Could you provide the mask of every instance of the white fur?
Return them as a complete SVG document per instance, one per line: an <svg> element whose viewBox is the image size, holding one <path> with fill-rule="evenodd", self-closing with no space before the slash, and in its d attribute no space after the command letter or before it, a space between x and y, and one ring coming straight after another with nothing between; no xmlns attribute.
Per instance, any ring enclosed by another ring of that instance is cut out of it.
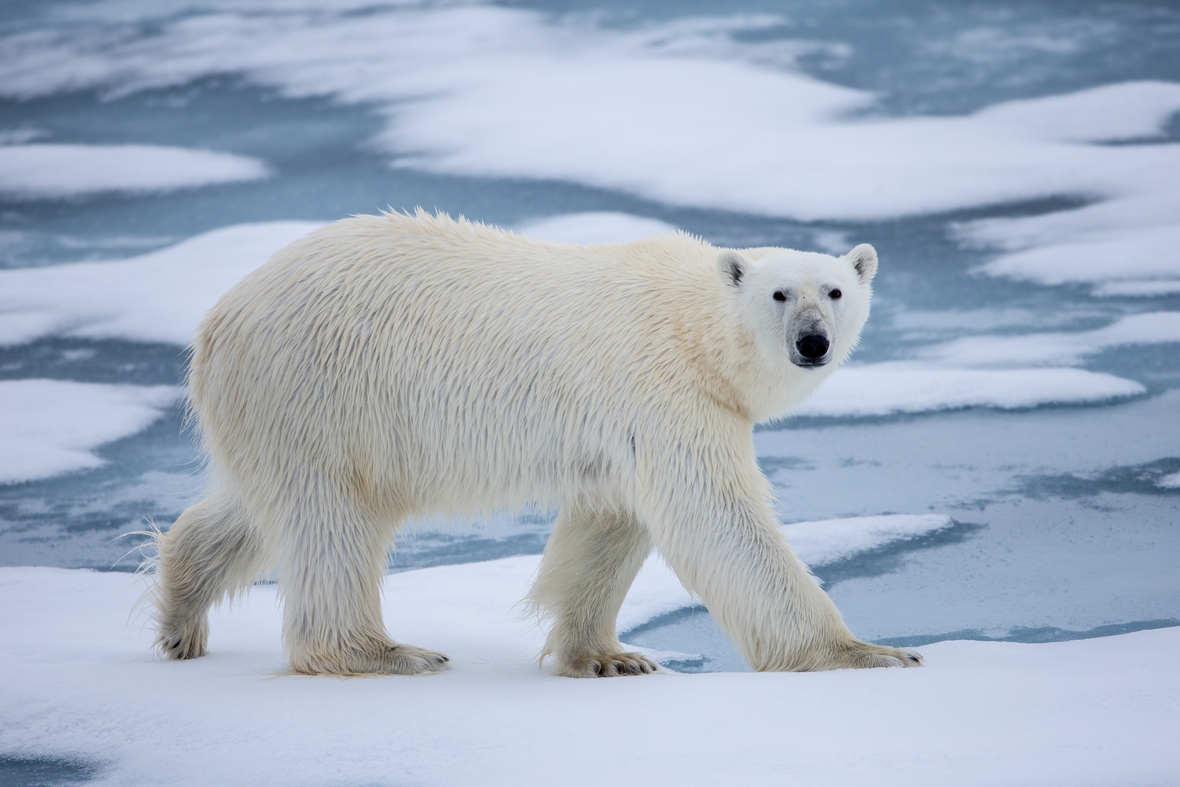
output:
<svg viewBox="0 0 1180 787"><path fill-rule="evenodd" d="M433 512L455 514L534 503L562 506L530 600L553 622L547 645L562 675L585 676L652 672L656 665L621 648L614 621L627 589L653 544L759 670L799 670L915 664L917 655L858 641L782 537L773 515L770 486L757 467L751 428L798 403L851 352L867 316L877 254L863 245L843 258L778 249L723 251L682 233L624 244L581 247L529 240L488 226L420 213L354 217L320 229L284 249L226 294L206 316L192 350L191 403L218 482L212 497L186 511L161 541L157 607L160 647L173 658L200 656L205 650L207 607L275 563L284 602L284 637L294 671L313 673L428 672L445 668L446 657L390 641L382 623L379 594L387 544L405 517ZM817 330L832 339L826 366L800 369L795 340Z"/></svg>

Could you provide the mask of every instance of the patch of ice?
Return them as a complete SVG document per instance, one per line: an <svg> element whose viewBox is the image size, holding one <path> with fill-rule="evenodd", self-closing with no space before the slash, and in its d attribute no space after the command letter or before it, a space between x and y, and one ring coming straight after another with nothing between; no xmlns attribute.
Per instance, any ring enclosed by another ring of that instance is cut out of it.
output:
<svg viewBox="0 0 1180 787"><path fill-rule="evenodd" d="M942 515L883 515L796 523L782 526L782 531L800 559L812 567L823 566L894 542L905 541L945 529L954 523L949 517ZM697 603L662 559L654 552L645 563L627 595L618 618L618 631L625 632L664 614L670 613Z"/></svg>
<svg viewBox="0 0 1180 787"><path fill-rule="evenodd" d="M1095 287L1091 294L1098 297L1155 297L1171 295L1180 293L1180 280L1139 280L1135 281L1109 282Z"/></svg>
<svg viewBox="0 0 1180 787"><path fill-rule="evenodd" d="M396 639L448 653L453 668L429 679L396 677L356 680L286 675L276 587L256 586L244 601L212 612L209 656L186 662L162 662L150 651L153 631L127 614L143 589L138 579L122 574L43 568L0 568L0 755L101 762L103 784L238 785L385 784L598 785L604 782L695 785L820 783L838 786L870 783L892 773L915 785L1027 783L1055 787L1083 784L1170 784L1180 780L1172 731L1180 725L1180 628L1053 644L949 642L922 647L926 668L797 674L745 673L658 676L590 681L559 679L536 666L544 634L514 610L538 565L536 556L407 572L385 578L387 621ZM588 730L617 731L621 719L641 720L642 734L612 734L609 757ZM894 709L896 723L884 722L880 709Z"/></svg>
<svg viewBox="0 0 1180 787"><path fill-rule="evenodd" d="M824 383L820 390L791 413L804 416L859 417L924 412L973 407L1008 409L1030 408L1050 404L1085 404L1109 401L1142 394L1147 390L1137 382L1107 374L1067 368L1001 369L961 369L907 362L886 362L841 368Z"/></svg>
<svg viewBox="0 0 1180 787"><path fill-rule="evenodd" d="M18 145L0 145L0 194L23 199L53 199L107 192L152 192L261 179L271 174L268 167L257 159L221 152L149 145L22 144Z"/></svg>
<svg viewBox="0 0 1180 787"><path fill-rule="evenodd" d="M9 145L17 145L25 143L48 136L47 132L33 128L18 128L10 129L0 130L0 146Z"/></svg>
<svg viewBox="0 0 1180 787"><path fill-rule="evenodd" d="M564 243L587 244L602 244L625 243L654 235L676 232L678 228L660 220L617 212L586 212L559 215L524 223L516 231L532 238Z"/></svg>
<svg viewBox="0 0 1180 787"><path fill-rule="evenodd" d="M78 263L47 267L0 271L0 345L22 343L49 335L91 338L115 338L188 345L202 316L230 287L288 243L318 227L320 223L292 221L239 225L208 232L159 251L122 261Z"/></svg>
<svg viewBox="0 0 1180 787"><path fill-rule="evenodd" d="M1135 179L1135 185L1110 199L1075 209L1028 217L985 219L957 226L958 237L971 244L996 248L1006 252L977 270L985 275L1052 285L1073 284L1093 285L1095 295L1152 295L1169 294L1180 276L1180 230L1175 221L1180 212L1180 172L1174 164L1161 164L1161 170L1152 173L1141 160L1125 173ZM1129 150L1147 150L1148 146ZM1165 145L1177 150L1180 146Z"/></svg>
<svg viewBox="0 0 1180 787"><path fill-rule="evenodd" d="M976 114L977 118L996 127L1005 127L1015 134L1054 141L1099 142L1159 136L1172 115L1180 108L1176 103L1177 84L1145 81L1102 86L1064 95L1012 101L986 108Z"/></svg>
<svg viewBox="0 0 1180 787"><path fill-rule="evenodd" d="M1180 472L1176 472L1157 479L1155 483L1157 487L1165 489L1180 489Z"/></svg>
<svg viewBox="0 0 1180 787"><path fill-rule="evenodd" d="M1091 231L1072 236L1067 240L1047 243L1002 255L980 267L978 271L986 275L1053 285L1076 283L1098 285L1114 283L1180 279L1180 226L1134 227L1103 232ZM994 234L1001 225L993 224L988 234ZM1180 200L1175 200L1175 207L1180 210ZM1170 222L1180 213L1173 213Z"/></svg>
<svg viewBox="0 0 1180 787"><path fill-rule="evenodd" d="M1096 330L1068 333L1063 332L998 336L984 336L966 337L925 348L920 353L921 358L961 366L1001 366L1068 365L1079 363L1084 356L1117 346L1158 344L1180 342L1180 312L1155 312L1124 317L1105 327Z"/></svg>
<svg viewBox="0 0 1180 787"><path fill-rule="evenodd" d="M137 433L158 419L183 394L181 389L169 386L110 385L39 379L0 381L0 484L23 482L71 471L98 467L106 463L92 451L103 444Z"/></svg>
<svg viewBox="0 0 1180 787"><path fill-rule="evenodd" d="M858 553L874 550L891 543L909 540L948 528L954 523L949 516L929 514L925 515L882 515L796 523L783 526L782 530L798 555L810 566L821 566L849 558Z"/></svg>
<svg viewBox="0 0 1180 787"><path fill-rule="evenodd" d="M849 241L847 232L835 230L814 230L813 235L813 242L818 249L833 255L843 256L855 245Z"/></svg>
<svg viewBox="0 0 1180 787"><path fill-rule="evenodd" d="M605 27L586 15L556 16L520 8L445 6L374 7L365 13L292 10L279 14L225 11L160 17L157 24L127 23L19 33L2 39L8 57L0 65L0 94L27 97L84 89L124 92L190 82L213 74L236 73L295 97L326 96L345 103L375 105L388 121L378 139L399 165L462 175L562 179L629 192L670 204L737 210L807 219L876 219L1069 194L1111 199L1176 192L1180 145L1103 146L1092 141L1156 136L1180 103L1180 84L1140 81L1003 104L961 117L851 117L874 103L873 95L831 84L767 63L765 45L741 43L741 32L762 30L776 21L766 16L668 22L629 30Z"/></svg>

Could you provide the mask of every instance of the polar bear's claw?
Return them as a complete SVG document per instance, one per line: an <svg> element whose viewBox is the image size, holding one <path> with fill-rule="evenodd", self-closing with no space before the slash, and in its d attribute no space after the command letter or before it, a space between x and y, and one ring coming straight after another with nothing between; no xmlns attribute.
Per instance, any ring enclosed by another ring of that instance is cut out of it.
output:
<svg viewBox="0 0 1180 787"><path fill-rule="evenodd" d="M840 667L863 668L892 667L916 667L923 666L923 659L920 654L912 650L895 648L857 641L853 646L845 649L843 662L836 666Z"/></svg>
<svg viewBox="0 0 1180 787"><path fill-rule="evenodd" d="M442 654L411 646L398 644L385 649L378 658L377 668L365 671L375 673L409 675L438 673L448 669L449 658Z"/></svg>
<svg viewBox="0 0 1180 787"><path fill-rule="evenodd" d="M198 625L187 626L187 631L173 630L159 634L155 643L157 648L163 657L169 660L186 660L200 657L206 655L207 626Z"/></svg>
<svg viewBox="0 0 1180 787"><path fill-rule="evenodd" d="M330 657L306 657L292 660L293 671L302 674L357 675L414 675L439 673L449 668L449 658L443 654L407 645L390 643L336 654Z"/></svg>
<svg viewBox="0 0 1180 787"><path fill-rule="evenodd" d="M589 656L565 660L557 673L563 676L581 678L609 677L652 674L660 671L659 665L641 654L633 652Z"/></svg>

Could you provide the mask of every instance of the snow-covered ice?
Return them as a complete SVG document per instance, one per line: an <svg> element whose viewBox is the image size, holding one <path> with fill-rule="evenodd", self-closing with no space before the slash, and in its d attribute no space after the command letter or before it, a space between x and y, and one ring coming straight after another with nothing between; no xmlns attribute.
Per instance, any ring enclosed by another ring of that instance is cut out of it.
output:
<svg viewBox="0 0 1180 787"><path fill-rule="evenodd" d="M51 199L82 196L105 192L152 192L261 179L269 176L270 170L265 163L257 159L228 153L151 145L0 144L0 194L27 199Z"/></svg>
<svg viewBox="0 0 1180 787"><path fill-rule="evenodd" d="M923 669L784 673L673 674L603 680L562 680L535 666L544 635L517 606L537 566L537 557L517 558L404 572L385 579L386 618L396 638L448 653L454 668L438 676L342 679L288 675L281 649L279 607L275 586L256 586L246 599L212 614L209 656L191 662L161 662L150 650L152 634L132 608L143 589L142 579L125 575L47 568L0 568L0 697L0 750L5 756L68 759L96 765L95 785L416 784L600 784L606 782L688 785L903 782L912 785L1164 785L1180 777L1172 733L1180 722L1180 628L1045 645L948 641L922 648L927 664Z"/></svg>
<svg viewBox="0 0 1180 787"><path fill-rule="evenodd" d="M874 104L874 95L821 81L796 71L761 65L756 44L745 51L731 32L753 33L783 23L778 17L761 16L620 30L594 24L593 20L498 6L386 7L364 14L289 11L281 17L228 11L167 19L149 32L108 26L13 34L3 41L11 56L0 64L0 95L24 98L87 88L119 94L233 72L292 97L320 96L378 108L387 121L378 139L398 165L462 175L567 180L636 194L668 204L737 210L807 219L877 219L1068 194L1156 200L1174 198L1180 153L1176 144L1112 146L1093 143L1155 137L1180 105L1180 84L1146 81L1103 86L1063 95L1009 102L960 117L915 116L896 118L857 115Z"/></svg>
<svg viewBox="0 0 1180 787"><path fill-rule="evenodd" d="M1156 482L1157 486L1164 489L1180 489L1180 472L1176 472L1160 477Z"/></svg>
<svg viewBox="0 0 1180 787"><path fill-rule="evenodd" d="M162 416L180 397L182 390L171 386L112 385L54 380L25 379L0 382L0 484L20 482L103 465L104 461L92 451L99 446L140 431Z"/></svg>
<svg viewBox="0 0 1180 787"><path fill-rule="evenodd" d="M990 369L964 369L912 362L883 362L874 364L852 365L839 369L808 399L791 413L798 416L863 417L977 407L1008 409L1030 408L1050 404L1083 404L1113 401L1145 393L1147 388L1137 382L1109 374L1070 368Z"/></svg>
<svg viewBox="0 0 1180 787"><path fill-rule="evenodd" d="M565 243L589 244L624 243L650 236L677 231L676 227L659 220L617 212L587 212L553 216L528 222L517 228L520 233L533 238Z"/></svg>
<svg viewBox="0 0 1180 787"><path fill-rule="evenodd" d="M144 453L102 472L52 476L101 464L102 445L140 431L176 404L179 388L97 384L92 380L178 383L180 353L204 311L240 277L317 223L303 220L423 204L557 241L618 242L683 226L719 243L815 246L839 255L863 239L883 251L880 300L856 364L840 370L798 412L820 417L754 433L754 445L791 518L934 510L955 515L864 517L784 525L791 543L821 574L858 634L924 637L950 631L1107 631L1175 619L1176 367L1180 250L1180 86L1166 41L1176 38L1176 10L1159 6L1148 21L1127 5L968 4L928 16L911 3L765 14L757 4L588 4L374 3L364 0L187 0L21 3L0 17L0 101L11 114L0 129L0 253L0 374L29 378L0 382L0 526L9 558L98 566L108 559L95 545L153 513L165 520L183 506L143 479L194 457L170 421L144 441ZM92 762L100 784L752 783L1165 785L1180 782L1172 731L1180 720L1180 628L1050 645L950 642L924 647L926 669L793 675L711 674L577 683L535 668L542 637L518 606L538 561L535 556L396 573L387 579L386 617L396 637L452 655L455 669L434 679L315 679L284 675L274 586L214 613L211 656L191 663L158 663L142 613L127 617L142 587L129 576L38 568L0 569L0 782L12 756ZM667 635L693 600L658 557L643 569L619 617L622 630L690 652L695 641ZM535 551L547 519L509 514L491 536L423 538L400 565Z"/></svg>
<svg viewBox="0 0 1180 787"><path fill-rule="evenodd" d="M167 248L127 260L83 263L0 271L0 345L24 343L45 336L125 339L143 342L168 342L187 346L204 314L235 282L266 261L277 250L322 224L290 221L231 226L199 235Z"/></svg>
<svg viewBox="0 0 1180 787"><path fill-rule="evenodd" d="M924 359L962 366L1006 367L1077 364L1085 357L1114 347L1171 343L1180 342L1180 312L1150 312L1124 317L1104 327L1088 331L1016 334L1003 336L979 336L967 337L923 348L918 354Z"/></svg>

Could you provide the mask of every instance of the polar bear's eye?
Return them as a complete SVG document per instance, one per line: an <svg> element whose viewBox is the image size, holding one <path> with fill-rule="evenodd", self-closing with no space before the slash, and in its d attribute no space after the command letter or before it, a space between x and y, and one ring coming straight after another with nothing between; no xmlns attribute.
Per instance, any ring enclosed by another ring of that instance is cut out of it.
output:
<svg viewBox="0 0 1180 787"><path fill-rule="evenodd" d="M779 290L779 291L774 292L773 297L775 301L783 302L787 299L784 291Z"/></svg>
<svg viewBox="0 0 1180 787"><path fill-rule="evenodd" d="M834 300L838 299L842 297L842 293L840 289L833 289L829 294L830 298Z"/></svg>

